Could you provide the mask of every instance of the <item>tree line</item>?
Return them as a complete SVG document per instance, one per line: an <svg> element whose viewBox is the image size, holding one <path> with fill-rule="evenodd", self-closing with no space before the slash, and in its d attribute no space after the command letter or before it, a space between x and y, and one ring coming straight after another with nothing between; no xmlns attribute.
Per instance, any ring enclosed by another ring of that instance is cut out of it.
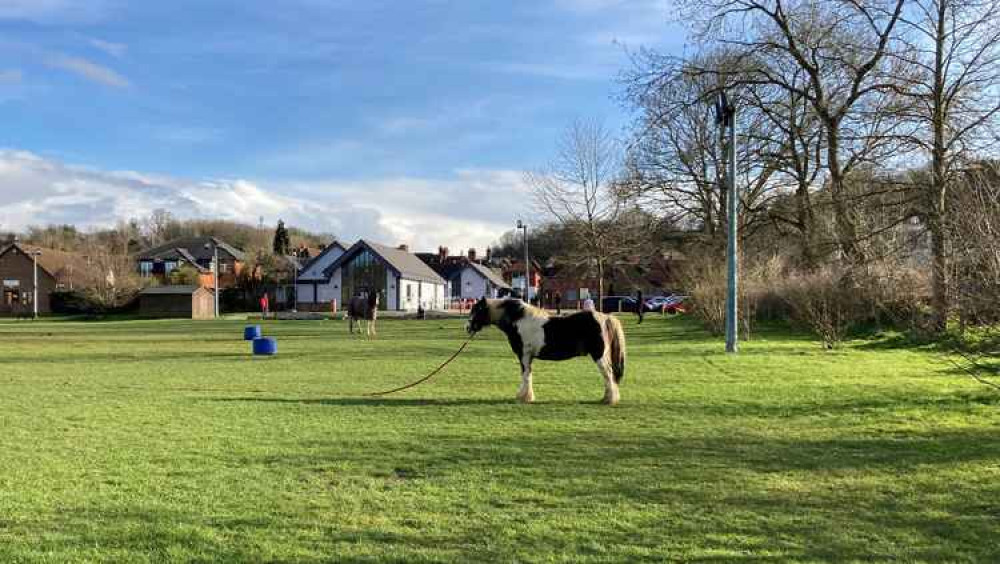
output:
<svg viewBox="0 0 1000 564"><path fill-rule="evenodd" d="M842 327L862 317L870 320L895 307L930 334L942 336L953 319L965 326L1000 321L1000 258L996 253L998 162L1000 95L1000 3L990 0L675 0L676 13L688 24L693 44L682 57L643 48L631 53L631 65L621 73L620 101L634 118L625 136L615 137L597 123L582 121L570 125L550 165L528 175L538 207L549 220L575 233L567 252L583 253L599 272L622 250L650 244L650 216L684 233L690 260L688 286L710 286L719 275L727 231L725 145L712 108L715 97L724 90L737 107L736 173L743 269L746 277L773 275L771 282L796 279L805 302L795 307L803 318L826 317L825 323ZM823 298L839 309L866 289L878 294L855 311L821 314ZM905 284L912 295L881 295L907 277L921 282ZM746 314L755 314L754 297Z"/></svg>

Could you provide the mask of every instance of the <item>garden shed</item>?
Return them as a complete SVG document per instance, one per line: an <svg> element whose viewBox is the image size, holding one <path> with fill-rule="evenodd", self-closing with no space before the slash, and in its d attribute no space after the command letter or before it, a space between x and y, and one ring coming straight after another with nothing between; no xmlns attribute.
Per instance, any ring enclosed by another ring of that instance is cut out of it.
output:
<svg viewBox="0 0 1000 564"><path fill-rule="evenodd" d="M176 318L209 319L214 318L214 295L212 290L204 287L190 285L153 286L144 290L140 294L139 312L142 317L155 318Z"/></svg>

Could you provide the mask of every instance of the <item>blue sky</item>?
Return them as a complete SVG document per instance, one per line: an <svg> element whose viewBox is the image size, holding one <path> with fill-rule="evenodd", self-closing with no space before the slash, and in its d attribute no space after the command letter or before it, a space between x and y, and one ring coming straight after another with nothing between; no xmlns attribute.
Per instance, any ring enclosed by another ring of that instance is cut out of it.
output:
<svg viewBox="0 0 1000 564"><path fill-rule="evenodd" d="M484 246L501 233L519 215L527 215L522 172L545 163L561 130L575 117L598 118L614 129L623 126L626 116L616 100L616 75L627 63L626 50L648 45L665 51L681 49L684 33L670 23L667 0L413 1L388 2L321 0L251 1L1 0L0 13L0 190L17 204L0 211L0 230L61 220L97 226L166 205L182 216L219 216L253 222L261 215L352 238L363 236L427 249L441 242L455 247Z"/></svg>

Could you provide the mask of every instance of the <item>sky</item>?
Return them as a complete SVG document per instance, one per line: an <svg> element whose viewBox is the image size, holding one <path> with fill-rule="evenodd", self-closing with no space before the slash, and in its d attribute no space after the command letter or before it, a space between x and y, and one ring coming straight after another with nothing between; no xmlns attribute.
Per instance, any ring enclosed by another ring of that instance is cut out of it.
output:
<svg viewBox="0 0 1000 564"><path fill-rule="evenodd" d="M351 240L361 237L418 249L486 247L522 217L538 221L523 174L549 161L560 133L573 119L598 119L615 132L626 124L617 77L628 64L628 53L647 46L666 52L683 48L684 31L670 20L669 0L281 0L170 0L0 0L0 232L59 222L95 228L164 208L183 218L210 217L273 225L278 221Z"/></svg>

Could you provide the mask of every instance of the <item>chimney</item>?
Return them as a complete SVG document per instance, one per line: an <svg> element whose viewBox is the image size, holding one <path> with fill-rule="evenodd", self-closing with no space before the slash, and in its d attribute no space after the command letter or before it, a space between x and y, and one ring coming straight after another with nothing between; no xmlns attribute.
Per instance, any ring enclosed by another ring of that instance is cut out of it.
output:
<svg viewBox="0 0 1000 564"><path fill-rule="evenodd" d="M468 250L468 259L471 261L476 261L476 251L473 247Z"/></svg>
<svg viewBox="0 0 1000 564"><path fill-rule="evenodd" d="M443 264L446 260L448 255L448 249L442 246L438 246L438 257L439 263Z"/></svg>
<svg viewBox="0 0 1000 564"><path fill-rule="evenodd" d="M487 247L486 251L486 255L485 259L486 263L491 264L492 262L492 251L491 247Z"/></svg>
<svg viewBox="0 0 1000 564"><path fill-rule="evenodd" d="M400 244L397 249L405 252L409 252L409 248L407 244Z"/></svg>

